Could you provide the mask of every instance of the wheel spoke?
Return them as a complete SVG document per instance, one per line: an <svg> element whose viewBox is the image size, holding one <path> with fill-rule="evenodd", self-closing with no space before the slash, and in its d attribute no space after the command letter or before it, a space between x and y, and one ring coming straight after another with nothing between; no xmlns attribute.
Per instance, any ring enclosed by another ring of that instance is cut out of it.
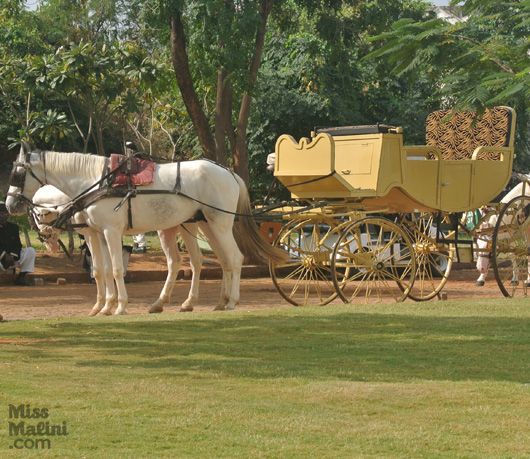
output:
<svg viewBox="0 0 530 459"><path fill-rule="evenodd" d="M406 233L393 223L383 217L367 217L349 225L340 237L334 249L332 259L333 281L335 287L343 300L351 302L356 298L362 298L368 303L403 299L413 281L416 268L416 263L412 245ZM338 267L348 267L352 272L342 275L337 272Z"/></svg>
<svg viewBox="0 0 530 459"><path fill-rule="evenodd" d="M511 297L518 296L527 296L528 290L526 283L529 278L528 247L528 206L530 202L527 197L520 196L513 199L502 208L498 216L492 239L491 259L496 281L503 295Z"/></svg>
<svg viewBox="0 0 530 459"><path fill-rule="evenodd" d="M281 247L289 253L290 258L288 262L280 264L270 263L270 269L272 280L278 291L286 300L295 305L312 304L327 304L337 296L333 285L329 258L333 250L335 239L333 235L337 230L341 222L324 216L315 218L301 217L287 223L282 229L275 245Z"/></svg>
<svg viewBox="0 0 530 459"><path fill-rule="evenodd" d="M442 289L447 281L452 264L454 253L449 245L437 242L436 235L441 231L436 226L435 215L430 213L426 214L412 214L410 220L410 233L413 239L413 244L417 266L416 279L412 288L409 293L409 297L417 301L422 301L430 299L436 296ZM444 239L450 236L446 233L441 233Z"/></svg>

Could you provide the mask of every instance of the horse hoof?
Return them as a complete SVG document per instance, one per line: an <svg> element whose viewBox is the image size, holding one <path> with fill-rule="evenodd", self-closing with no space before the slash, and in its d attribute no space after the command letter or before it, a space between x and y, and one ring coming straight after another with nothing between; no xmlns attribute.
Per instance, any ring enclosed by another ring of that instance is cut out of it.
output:
<svg viewBox="0 0 530 459"><path fill-rule="evenodd" d="M181 308L192 308L193 310L193 305L198 303L197 302L197 301L188 299L181 304Z"/></svg>
<svg viewBox="0 0 530 459"><path fill-rule="evenodd" d="M113 313L112 312L110 309L104 310L106 309L103 309L97 313L97 315L102 316L109 316Z"/></svg>
<svg viewBox="0 0 530 459"><path fill-rule="evenodd" d="M148 312L151 314L156 313L162 313L163 311L163 307L159 305L157 305L149 308Z"/></svg>
<svg viewBox="0 0 530 459"><path fill-rule="evenodd" d="M233 304L227 304L225 308L225 310L235 310L235 305Z"/></svg>
<svg viewBox="0 0 530 459"><path fill-rule="evenodd" d="M181 306L179 310L179 312L192 312L194 308L191 306Z"/></svg>
<svg viewBox="0 0 530 459"><path fill-rule="evenodd" d="M95 316L100 313L101 310L99 309L93 309L89 312L88 316Z"/></svg>
<svg viewBox="0 0 530 459"><path fill-rule="evenodd" d="M117 309L114 313L114 315L126 315L127 313L127 311L125 310L121 310Z"/></svg>
<svg viewBox="0 0 530 459"><path fill-rule="evenodd" d="M225 305L218 305L212 310L217 311L224 311L225 309Z"/></svg>
<svg viewBox="0 0 530 459"><path fill-rule="evenodd" d="M481 287L485 285L485 281L476 281L476 286L477 286Z"/></svg>

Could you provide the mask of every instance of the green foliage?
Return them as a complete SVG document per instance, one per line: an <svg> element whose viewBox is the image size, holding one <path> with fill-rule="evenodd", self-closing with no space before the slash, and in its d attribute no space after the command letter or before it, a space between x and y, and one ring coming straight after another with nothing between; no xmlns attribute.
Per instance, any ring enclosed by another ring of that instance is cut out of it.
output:
<svg viewBox="0 0 530 459"><path fill-rule="evenodd" d="M259 198L265 195L271 178L265 171L265 156L273 150L276 138L285 132L296 138L307 137L315 126L329 126L384 123L403 126L407 143L422 143L424 139L424 121L427 114L439 106L439 98L434 97L436 81L426 76L415 78L390 76L391 68L386 61L366 61L361 59L374 47L367 39L372 33L379 33L405 14L418 19L430 17L423 3L413 1L404 3L392 0L360 2L352 6L344 6L339 12L322 9L304 9L291 2L291 9L285 8L282 15L276 14L270 26L267 48L265 52L251 120L249 140L254 197ZM289 196L281 188L275 198L282 199ZM295 14L297 23L290 21Z"/></svg>
<svg viewBox="0 0 530 459"><path fill-rule="evenodd" d="M17 13L1 18L19 34L8 34L0 40L0 55L3 64L0 68L0 91L4 97L0 101L5 108L4 121L0 121L0 133L5 133L5 138L17 139L26 138L39 146L74 150L120 151L123 139L132 137L125 119L134 118L134 114L144 110L151 100L145 94L167 92L167 85L162 89L158 78L164 67L158 63L159 54L149 52L135 42L125 39L128 29L120 27L120 16L127 3L103 0L74 2L59 0L48 0L35 12L27 12L21 7ZM27 22L35 25L24 33L30 37L15 42L11 35L19 37ZM33 43L29 38L42 46L17 46L18 42Z"/></svg>
<svg viewBox="0 0 530 459"><path fill-rule="evenodd" d="M402 19L394 23L391 29L372 38L379 45L368 57L372 59L384 58L394 64L394 75L405 75L410 78L415 78L422 74L418 69L426 68L428 74L438 79L437 92L446 105L482 111L486 106L509 105L517 109L518 119L517 143L519 155L517 159L519 167L528 167L530 163L530 149L528 134L528 111L530 107L530 70L528 54L530 30L530 2L523 0L498 1L488 0L468 0L463 2L453 2L454 6L462 4L457 11L463 17L454 24L440 19L433 19L429 21L416 21L412 19Z"/></svg>
<svg viewBox="0 0 530 459"><path fill-rule="evenodd" d="M24 134L20 130L26 125L28 96L32 89L31 57L50 51L46 43L42 41L38 31L38 22L35 18L35 14L24 9L24 2L17 0L0 0L0 48L0 152L6 150L9 143L15 138L19 139ZM33 97L33 109L40 110L39 97Z"/></svg>
<svg viewBox="0 0 530 459"><path fill-rule="evenodd" d="M63 139L72 133L72 125L65 113L59 113L55 110L49 109L44 113L33 112L31 115L28 136L30 139L35 133L42 142L43 143L55 147L56 142Z"/></svg>
<svg viewBox="0 0 530 459"><path fill-rule="evenodd" d="M371 124L379 122L404 126L406 143L423 143L424 116L443 105L471 107L480 110L491 104L514 105L518 114L518 167L527 162L529 79L528 55L530 12L528 1L466 0L458 11L468 19L452 24L436 18L423 0L289 0L273 3L258 81L253 89L248 139L253 196L263 196L271 179L265 172L265 156L273 150L277 136L286 132L299 139L317 125ZM195 158L203 152L179 93L171 65L167 20L170 12L183 12L187 49L195 88L210 124L214 124L217 72L222 66L233 90L232 125L238 120L240 96L249 88L248 71L259 19L259 0L228 2L221 0L45 0L36 11L26 11L22 0L0 0L0 26L4 32L0 38L0 148L4 151L11 139L30 138L39 146L67 150L120 151L123 140L136 140L140 148L158 157Z"/></svg>

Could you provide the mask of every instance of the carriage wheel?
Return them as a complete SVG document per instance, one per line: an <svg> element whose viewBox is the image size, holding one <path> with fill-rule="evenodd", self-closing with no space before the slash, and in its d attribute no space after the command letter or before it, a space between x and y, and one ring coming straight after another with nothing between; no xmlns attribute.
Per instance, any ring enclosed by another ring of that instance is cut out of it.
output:
<svg viewBox="0 0 530 459"><path fill-rule="evenodd" d="M332 261L333 281L339 295L343 301L350 303L361 299L366 303L402 301L407 297L413 285L416 271L416 263L413 245L406 231L394 223L384 218L374 217L366 217L344 227L333 251Z"/></svg>
<svg viewBox="0 0 530 459"><path fill-rule="evenodd" d="M495 278L502 293L505 297L524 296L528 295L530 275L529 257L530 233L530 197L519 196L511 200L504 206L499 214L492 238L492 248L491 257Z"/></svg>
<svg viewBox="0 0 530 459"><path fill-rule="evenodd" d="M281 248L289 254L289 262L280 264L270 261L269 267L272 280L281 296L290 303L296 306L311 304L325 305L335 299L337 295L332 279L330 262L334 244L338 237L338 229L341 222L330 217L320 216L300 218L287 223L279 233L274 245Z"/></svg>
<svg viewBox="0 0 530 459"><path fill-rule="evenodd" d="M416 276L413 287L410 291L408 296L415 301L427 301L437 296L444 287L448 279L452 266L455 255L455 245L436 241L436 214L428 213L419 213L417 214L409 214L405 216L402 222L406 227L408 231L413 244L417 265Z"/></svg>

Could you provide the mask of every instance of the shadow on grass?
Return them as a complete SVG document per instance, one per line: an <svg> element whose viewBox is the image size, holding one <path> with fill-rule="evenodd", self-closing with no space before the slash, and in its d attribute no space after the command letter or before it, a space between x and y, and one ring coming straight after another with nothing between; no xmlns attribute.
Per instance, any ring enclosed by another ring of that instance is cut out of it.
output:
<svg viewBox="0 0 530 459"><path fill-rule="evenodd" d="M268 317L253 316L216 319L116 322L68 322L47 325L40 331L13 332L11 336L28 339L53 338L54 341L41 342L34 347L3 347L0 353L15 358L42 360L64 360L67 365L101 368L116 368L145 369L155 374L174 374L191 373L208 377L215 374L233 377L266 378L302 377L317 380L337 379L362 381L461 380L487 380L530 382L530 320L503 318L468 317L460 318L357 314L345 313L322 317L313 315Z"/></svg>

